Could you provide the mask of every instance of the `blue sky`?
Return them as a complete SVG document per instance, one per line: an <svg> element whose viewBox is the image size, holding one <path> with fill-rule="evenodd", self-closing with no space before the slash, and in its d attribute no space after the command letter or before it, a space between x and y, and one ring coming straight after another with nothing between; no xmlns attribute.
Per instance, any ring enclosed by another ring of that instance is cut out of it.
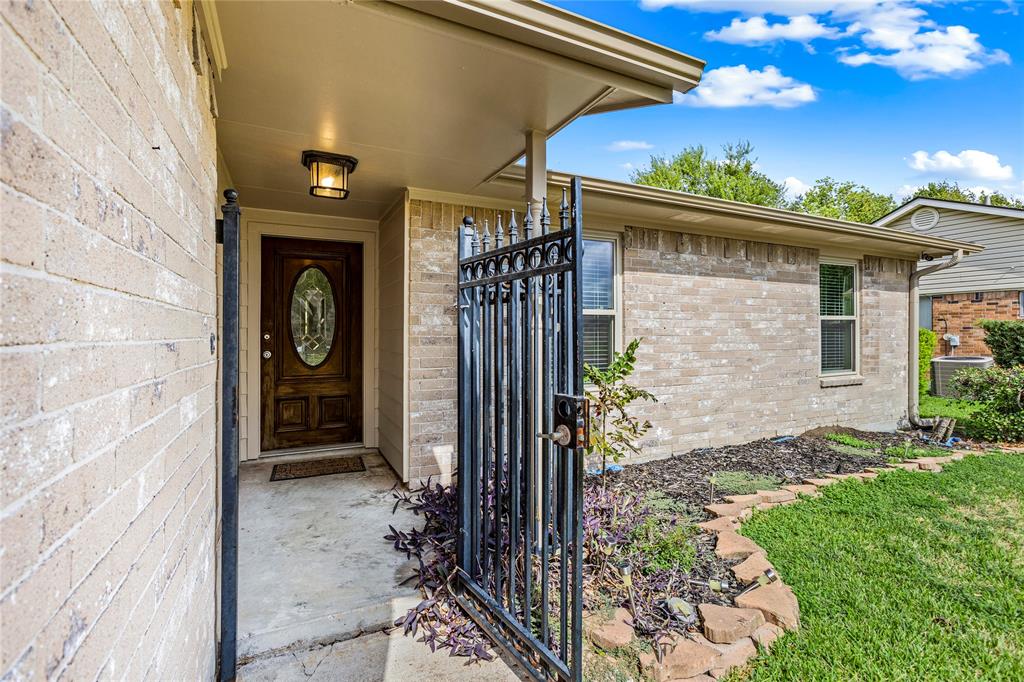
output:
<svg viewBox="0 0 1024 682"><path fill-rule="evenodd" d="M950 178L966 186L1024 196L1024 6L1000 0L937 2L902 0L635 0L584 2L562 0L556 5L708 61L702 85L673 104L585 117L555 136L549 144L549 167L600 177L627 180L631 168L645 164L652 153L670 155L688 145L701 144L717 153L723 143L744 139L753 142L761 169L776 180L788 179L794 189L827 175L857 182L898 197L932 179Z"/></svg>

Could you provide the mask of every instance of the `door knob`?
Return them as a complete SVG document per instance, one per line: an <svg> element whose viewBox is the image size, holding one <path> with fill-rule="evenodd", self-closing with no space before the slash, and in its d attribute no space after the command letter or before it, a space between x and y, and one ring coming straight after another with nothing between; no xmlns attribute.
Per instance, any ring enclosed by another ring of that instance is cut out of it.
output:
<svg viewBox="0 0 1024 682"><path fill-rule="evenodd" d="M263 359L270 359L272 355L271 351L267 350L266 350L262 352L262 355Z"/></svg>

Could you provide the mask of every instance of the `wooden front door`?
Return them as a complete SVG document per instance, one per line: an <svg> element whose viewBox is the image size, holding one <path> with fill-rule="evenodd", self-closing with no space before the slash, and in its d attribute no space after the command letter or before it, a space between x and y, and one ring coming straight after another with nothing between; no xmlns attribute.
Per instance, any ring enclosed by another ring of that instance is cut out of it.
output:
<svg viewBox="0 0 1024 682"><path fill-rule="evenodd" d="M266 237L262 238L262 278L260 347L261 361L261 450L268 450L359 442L363 439L362 368L362 244Z"/></svg>

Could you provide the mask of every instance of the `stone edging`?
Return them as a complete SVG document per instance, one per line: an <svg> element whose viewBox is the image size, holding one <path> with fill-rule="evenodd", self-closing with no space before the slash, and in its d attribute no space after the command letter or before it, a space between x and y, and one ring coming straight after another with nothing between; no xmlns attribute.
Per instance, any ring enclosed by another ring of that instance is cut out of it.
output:
<svg viewBox="0 0 1024 682"><path fill-rule="evenodd" d="M640 661L643 671L657 682L711 682L726 675L734 668L744 665L757 654L759 646L767 651L782 633L799 629L799 604L790 587L778 578L737 597L734 607L703 603L698 606L703 634L673 635L662 645L662 660L658 661L654 653L641 654ZM806 478L802 484L784 486L778 490L758 491L754 494L726 496L727 503L706 505L705 510L717 518L696 525L703 530L716 535L715 553L719 558L743 560L730 568L739 584L748 585L764 576L767 569L774 570L763 549L751 540L737 532L742 521L750 517L754 509L765 509L798 502L801 495L816 497L821 495L819 489L845 479L869 480L877 477L880 471L897 470L940 472L944 464L961 459L968 454L983 454L970 451L954 451L949 456L916 458L881 467L871 467L861 473L829 474L822 478ZM608 650L629 645L634 639L630 613L620 607L609 620L593 623L594 613L587 616L589 637L597 647Z"/></svg>

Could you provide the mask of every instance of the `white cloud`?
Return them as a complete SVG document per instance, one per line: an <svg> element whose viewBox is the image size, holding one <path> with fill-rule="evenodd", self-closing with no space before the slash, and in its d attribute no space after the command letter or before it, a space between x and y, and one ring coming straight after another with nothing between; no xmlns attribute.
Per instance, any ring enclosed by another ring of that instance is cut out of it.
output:
<svg viewBox="0 0 1024 682"><path fill-rule="evenodd" d="M1001 164L997 155L977 150L964 150L954 155L943 149L932 154L922 150L914 152L908 163L912 169L925 173L939 175L946 175L956 178L966 178L995 181L1005 181L1013 178L1013 170L1011 166Z"/></svg>
<svg viewBox="0 0 1024 682"><path fill-rule="evenodd" d="M937 77L956 77L968 74L990 65L1011 63L1009 55L1004 50L988 48L980 42L978 34L961 25L942 26L930 18L922 5L933 4L932 0L641 0L642 7L652 10L668 7L705 12L738 12L743 16L732 19L729 25L706 33L704 38L733 44L762 45L784 40L802 42L813 53L812 41L823 39L844 41L835 53L839 61L853 67L872 65L893 69L909 81ZM785 21L771 22L765 15L785 17Z"/></svg>
<svg viewBox="0 0 1024 682"><path fill-rule="evenodd" d="M958 76L968 74L990 64L1010 63L1009 55L1001 50L988 50L977 40L978 35L963 26L950 26L934 30L908 34L892 31L873 35L879 43L907 45L892 52L847 52L839 56L840 61L851 66L871 64L893 68L905 78L915 80L939 76Z"/></svg>
<svg viewBox="0 0 1024 682"><path fill-rule="evenodd" d="M700 107L714 107L721 108L755 106L770 106L776 108L789 108L799 106L816 100L816 93L812 87L782 74L777 67L769 65L762 70L752 70L742 64L735 66L722 67L706 72L699 87L687 94L676 94L675 102Z"/></svg>
<svg viewBox="0 0 1024 682"><path fill-rule="evenodd" d="M795 177L791 176L786 178L783 182L787 193L793 199L805 193L811 186Z"/></svg>
<svg viewBox="0 0 1024 682"><path fill-rule="evenodd" d="M606 147L607 150L615 152L646 150L652 149L655 146L645 141L633 140L619 140L613 142Z"/></svg>
<svg viewBox="0 0 1024 682"><path fill-rule="evenodd" d="M645 9L656 11L668 7L694 11L715 12L740 12L747 15L762 14L772 14L780 16L794 16L804 14L823 14L833 12L845 13L876 4L880 0L640 0L640 5Z"/></svg>
<svg viewBox="0 0 1024 682"><path fill-rule="evenodd" d="M805 14L791 17L785 22L769 23L764 17L756 16L745 19L736 16L728 26L716 31L709 31L703 35L709 40L733 44L760 45L783 40L788 40L805 43L816 38L834 39L840 35L838 29L821 24L814 17Z"/></svg>

